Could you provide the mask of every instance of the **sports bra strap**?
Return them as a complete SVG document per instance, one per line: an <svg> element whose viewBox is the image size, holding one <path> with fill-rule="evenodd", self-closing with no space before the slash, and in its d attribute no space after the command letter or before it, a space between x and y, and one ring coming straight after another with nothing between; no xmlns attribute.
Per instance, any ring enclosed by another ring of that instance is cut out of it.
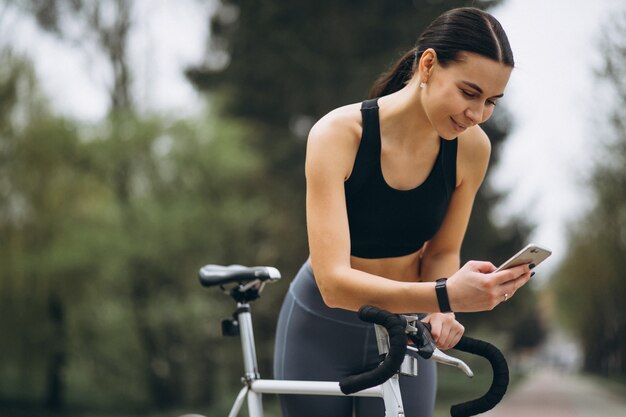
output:
<svg viewBox="0 0 626 417"><path fill-rule="evenodd" d="M366 100L362 102L361 110L378 109L378 103L377 105L378 98L374 98L372 99Z"/></svg>
<svg viewBox="0 0 626 417"><path fill-rule="evenodd" d="M378 116L378 98L364 101L361 105L361 118L363 125L363 129L361 135L361 143L358 150L355 165L356 171L362 170L361 166L364 164L367 166L374 164L380 164L380 122Z"/></svg>

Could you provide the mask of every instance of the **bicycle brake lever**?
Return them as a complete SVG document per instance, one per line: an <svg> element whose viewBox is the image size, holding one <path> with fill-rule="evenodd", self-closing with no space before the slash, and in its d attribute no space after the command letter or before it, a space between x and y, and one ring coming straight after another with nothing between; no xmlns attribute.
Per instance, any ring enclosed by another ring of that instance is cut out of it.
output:
<svg viewBox="0 0 626 417"><path fill-rule="evenodd" d="M404 318L407 324L405 330L407 334L410 333L416 332L418 330L416 326L416 322L420 321L417 315L400 315L400 317Z"/></svg>
<svg viewBox="0 0 626 417"><path fill-rule="evenodd" d="M473 377L473 372L469 366L461 360L448 355L443 352L437 348L435 348L431 358L433 360L436 362L456 367L460 369L469 377Z"/></svg>
<svg viewBox="0 0 626 417"><path fill-rule="evenodd" d="M437 348L430 332L430 326L426 323L421 322L416 315L402 315L407 324L405 329L409 337L417 346L407 346L407 349L416 352L426 359L432 359L436 362L456 367L460 369L469 377L473 377L473 372L469 366L460 359L447 355ZM419 334L421 339L415 338Z"/></svg>

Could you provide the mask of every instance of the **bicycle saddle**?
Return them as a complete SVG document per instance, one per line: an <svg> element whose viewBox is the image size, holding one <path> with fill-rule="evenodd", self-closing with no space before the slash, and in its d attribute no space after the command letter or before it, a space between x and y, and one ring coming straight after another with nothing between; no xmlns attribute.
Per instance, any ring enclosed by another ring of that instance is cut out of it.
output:
<svg viewBox="0 0 626 417"><path fill-rule="evenodd" d="M205 287L209 287L222 285L230 283L235 283L244 284L254 280L267 281L278 281L281 277L280 272L275 267L263 266L247 267L239 265L234 265L224 266L209 264L201 268L198 274L201 285Z"/></svg>

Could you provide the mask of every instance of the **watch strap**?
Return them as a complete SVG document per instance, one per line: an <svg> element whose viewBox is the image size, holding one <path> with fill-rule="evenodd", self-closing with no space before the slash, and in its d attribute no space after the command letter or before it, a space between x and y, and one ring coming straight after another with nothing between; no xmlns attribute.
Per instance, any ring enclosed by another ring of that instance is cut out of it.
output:
<svg viewBox="0 0 626 417"><path fill-rule="evenodd" d="M449 301L446 284L448 278L441 278L436 280L435 290L438 302L439 308L442 313L447 313L452 311L450 307Z"/></svg>

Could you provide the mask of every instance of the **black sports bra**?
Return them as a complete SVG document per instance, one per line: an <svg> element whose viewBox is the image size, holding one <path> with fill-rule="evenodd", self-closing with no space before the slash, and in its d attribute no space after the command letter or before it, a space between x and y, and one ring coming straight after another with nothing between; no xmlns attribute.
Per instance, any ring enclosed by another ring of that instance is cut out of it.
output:
<svg viewBox="0 0 626 417"><path fill-rule="evenodd" d="M363 102L361 109L363 128L362 136L351 175L345 182L345 192L351 242L351 255L364 258L382 258L403 256L418 251L425 242L431 239L440 227L446 212L451 195L455 188L456 174L457 139L451 140L440 139L440 148L435 164L426 180L416 188L408 190L398 190L388 185L383 176L381 165L381 142L377 99L372 99Z"/></svg>

